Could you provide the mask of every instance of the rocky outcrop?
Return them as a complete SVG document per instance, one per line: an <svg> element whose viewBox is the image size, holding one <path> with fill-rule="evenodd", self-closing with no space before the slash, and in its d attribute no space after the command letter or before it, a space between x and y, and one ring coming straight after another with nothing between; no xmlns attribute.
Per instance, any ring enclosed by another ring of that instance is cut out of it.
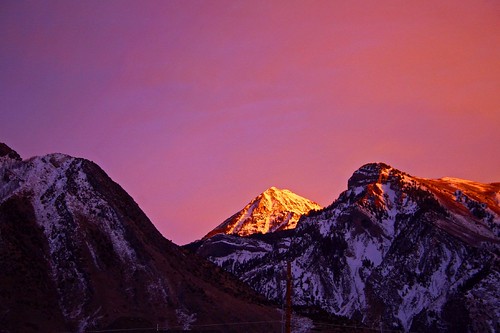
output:
<svg viewBox="0 0 500 333"><path fill-rule="evenodd" d="M5 157L16 160L21 160L21 158L19 154L4 143L1 143L0 141L0 158Z"/></svg>

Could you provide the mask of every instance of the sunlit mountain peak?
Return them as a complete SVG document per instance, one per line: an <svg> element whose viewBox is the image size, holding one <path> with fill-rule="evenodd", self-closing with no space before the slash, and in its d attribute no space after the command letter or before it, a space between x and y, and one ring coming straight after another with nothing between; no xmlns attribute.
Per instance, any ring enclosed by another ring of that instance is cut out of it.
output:
<svg viewBox="0 0 500 333"><path fill-rule="evenodd" d="M300 217L312 210L318 210L322 208L319 204L296 194L290 190L282 189L272 186L259 195L250 202L241 210L226 220L221 224L206 235L204 238L209 238L219 233L232 234L246 236L257 233L267 233L295 228Z"/></svg>

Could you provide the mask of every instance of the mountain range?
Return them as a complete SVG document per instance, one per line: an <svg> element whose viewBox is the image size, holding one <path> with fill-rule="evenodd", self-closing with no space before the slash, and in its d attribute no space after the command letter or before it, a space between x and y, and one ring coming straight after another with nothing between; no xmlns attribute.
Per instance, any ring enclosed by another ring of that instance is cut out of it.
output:
<svg viewBox="0 0 500 333"><path fill-rule="evenodd" d="M184 330L230 332L281 332L287 263L291 263L294 315L294 332L341 332L354 331L457 332L500 332L499 256L500 252L500 183L486 184L454 178L430 179L415 177L383 163L369 163L356 170L347 182L347 188L330 206L323 207L290 191L271 187L199 240L182 248L163 237L133 199L94 162L61 154L52 154L23 160L14 150L0 142L0 332L67 332Z"/></svg>
<svg viewBox="0 0 500 333"><path fill-rule="evenodd" d="M269 299L283 304L285 296L285 269L287 260L291 262L293 277L293 302L296 308L309 312L322 311L362 322L365 326L378 329L426 332L498 332L500 313L499 271L500 237L500 183L485 184L455 178L427 179L412 176L383 163L370 163L355 171L349 180L347 189L329 207L304 213L294 228L289 230L261 233L245 233L246 237L235 235L229 228L227 234L220 233L220 226L203 239L185 247L232 273ZM248 216L248 207L233 216L244 216L258 227L269 218L261 215ZM282 207L281 215L286 215L286 207Z"/></svg>

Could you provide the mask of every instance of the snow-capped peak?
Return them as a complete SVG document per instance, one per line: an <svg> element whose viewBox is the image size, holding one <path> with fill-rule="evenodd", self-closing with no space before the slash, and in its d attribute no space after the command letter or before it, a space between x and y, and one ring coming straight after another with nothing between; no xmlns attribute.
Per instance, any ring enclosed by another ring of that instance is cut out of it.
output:
<svg viewBox="0 0 500 333"><path fill-rule="evenodd" d="M206 235L204 238L208 238L220 233L231 234L236 234L242 236L247 236L256 233L266 233L295 228L300 217L312 210L318 210L322 208L319 204L298 195L287 189L279 189L273 186L269 188L254 199L241 210L229 218L220 225Z"/></svg>

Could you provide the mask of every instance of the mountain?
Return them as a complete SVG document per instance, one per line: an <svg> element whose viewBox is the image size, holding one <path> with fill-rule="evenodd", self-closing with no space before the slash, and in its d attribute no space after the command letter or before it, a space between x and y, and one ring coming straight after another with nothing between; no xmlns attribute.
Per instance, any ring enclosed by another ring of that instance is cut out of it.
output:
<svg viewBox="0 0 500 333"><path fill-rule="evenodd" d="M498 285L500 278L500 183L485 184L453 178L429 179L415 177L382 163L371 163L359 168L348 181L348 188L330 206L302 217L295 229L247 237L220 234L200 242L194 248L198 253L235 275L271 300L283 302L285 291L285 269L287 261L291 261L293 277L293 302L296 307L315 309L361 321L366 327L423 332L500 332L500 292Z"/></svg>
<svg viewBox="0 0 500 333"><path fill-rule="evenodd" d="M130 196L97 165L90 161L61 154L54 154L22 160L17 153L4 144L0 144L0 332L81 332L91 330L126 328L143 328L198 329L209 328L224 332L239 331L237 323L246 322L245 330L257 332L278 330L281 315L265 300L235 278L214 265L183 250L162 236Z"/></svg>
<svg viewBox="0 0 500 333"><path fill-rule="evenodd" d="M320 210L322 207L316 203L300 196L286 189L279 189L275 187L271 187L259 195L248 204L241 210L230 217L217 227L208 233L203 239L206 239L218 234L230 234L242 236L246 236L257 233L267 233L295 228L300 217L312 210Z"/></svg>

